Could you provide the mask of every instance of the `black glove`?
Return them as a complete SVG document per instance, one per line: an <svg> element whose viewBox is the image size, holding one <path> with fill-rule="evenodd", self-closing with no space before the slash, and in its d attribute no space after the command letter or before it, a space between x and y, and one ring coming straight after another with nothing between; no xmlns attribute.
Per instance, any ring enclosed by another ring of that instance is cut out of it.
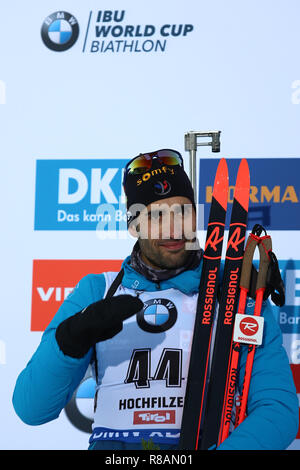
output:
<svg viewBox="0 0 300 470"><path fill-rule="evenodd" d="M266 284L266 298L270 295L273 302L276 306L282 307L285 303L285 286L281 276L277 258L273 252L270 252L270 264L267 275Z"/></svg>
<svg viewBox="0 0 300 470"><path fill-rule="evenodd" d="M123 327L123 321L132 316L142 309L144 304L139 298L131 295L119 295L107 299L103 299L92 304L87 307L80 312L68 318L58 325L56 332L56 339L59 346L63 353L71 357L80 358L84 356L92 346L94 346L97 342L106 340L111 338L120 332Z"/></svg>

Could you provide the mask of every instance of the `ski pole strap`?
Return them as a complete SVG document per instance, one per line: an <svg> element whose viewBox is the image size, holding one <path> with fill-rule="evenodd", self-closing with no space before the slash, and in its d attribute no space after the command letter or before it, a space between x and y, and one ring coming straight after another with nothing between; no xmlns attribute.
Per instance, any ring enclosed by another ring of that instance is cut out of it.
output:
<svg viewBox="0 0 300 470"><path fill-rule="evenodd" d="M258 246L259 250L260 258L259 268L256 287L256 291L260 289L265 289L266 287L267 274L270 262L270 254L269 254L272 250L272 244L271 237L268 235L265 236L260 238L260 242Z"/></svg>
<svg viewBox="0 0 300 470"><path fill-rule="evenodd" d="M248 238L247 243L245 249L242 268L240 283L240 287L248 291L250 290L250 282L252 267L252 263L254 255L255 250L260 241L260 237L259 237L253 233L251 233Z"/></svg>
<svg viewBox="0 0 300 470"><path fill-rule="evenodd" d="M240 287L250 292L250 286L252 269L252 265L254 253L257 246L259 250L260 258L259 270L256 283L256 290L266 287L267 274L271 259L270 254L272 251L272 244L271 237L267 234L261 237L260 235L262 231L266 232L263 227L257 224L254 227L248 238L245 250L241 275Z"/></svg>

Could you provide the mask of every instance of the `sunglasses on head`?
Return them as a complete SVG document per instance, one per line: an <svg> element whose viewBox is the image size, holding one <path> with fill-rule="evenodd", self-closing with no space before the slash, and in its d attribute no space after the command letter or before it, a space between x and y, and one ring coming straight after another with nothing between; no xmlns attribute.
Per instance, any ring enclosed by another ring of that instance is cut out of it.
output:
<svg viewBox="0 0 300 470"><path fill-rule="evenodd" d="M154 160L157 160L159 164L164 165L170 166L174 166L178 165L183 168L183 159L180 153L174 150L168 149L162 149L154 152L141 154L135 157L128 162L125 167L123 184L125 184L126 178L128 174L138 175L146 172L150 170L152 166Z"/></svg>

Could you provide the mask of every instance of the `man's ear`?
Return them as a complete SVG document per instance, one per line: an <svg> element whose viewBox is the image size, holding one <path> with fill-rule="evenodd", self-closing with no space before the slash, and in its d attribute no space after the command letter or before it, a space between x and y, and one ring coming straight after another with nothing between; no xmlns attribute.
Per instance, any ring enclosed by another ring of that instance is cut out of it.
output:
<svg viewBox="0 0 300 470"><path fill-rule="evenodd" d="M135 237L133 238L138 238L139 236L139 231L140 227L139 224L133 223L132 222L129 226L128 230L131 236Z"/></svg>

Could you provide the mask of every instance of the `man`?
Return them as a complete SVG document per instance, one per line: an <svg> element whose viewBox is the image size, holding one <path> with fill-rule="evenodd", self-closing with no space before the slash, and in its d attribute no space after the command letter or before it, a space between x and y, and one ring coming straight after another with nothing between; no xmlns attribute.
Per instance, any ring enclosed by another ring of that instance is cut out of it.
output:
<svg viewBox="0 0 300 470"><path fill-rule="evenodd" d="M130 255L124 261L120 273L91 274L83 278L65 301L45 331L38 349L17 380L13 400L16 412L25 423L37 425L57 418L84 376L89 364L93 364L96 381L95 412L93 430L90 440L90 449L141 449L144 443L163 449L176 449L179 441L182 414L202 262L202 250L197 246L196 231L196 209L192 187L183 167L182 157L177 151L162 150L137 156L127 164L124 173L124 188L127 199L129 231L137 240ZM281 343L281 334L267 303L264 309L265 324L264 343L256 352L248 404L248 416L218 449L285 449L295 437L298 426L298 402L287 357ZM241 354L239 381L242 383L245 355Z"/></svg>

